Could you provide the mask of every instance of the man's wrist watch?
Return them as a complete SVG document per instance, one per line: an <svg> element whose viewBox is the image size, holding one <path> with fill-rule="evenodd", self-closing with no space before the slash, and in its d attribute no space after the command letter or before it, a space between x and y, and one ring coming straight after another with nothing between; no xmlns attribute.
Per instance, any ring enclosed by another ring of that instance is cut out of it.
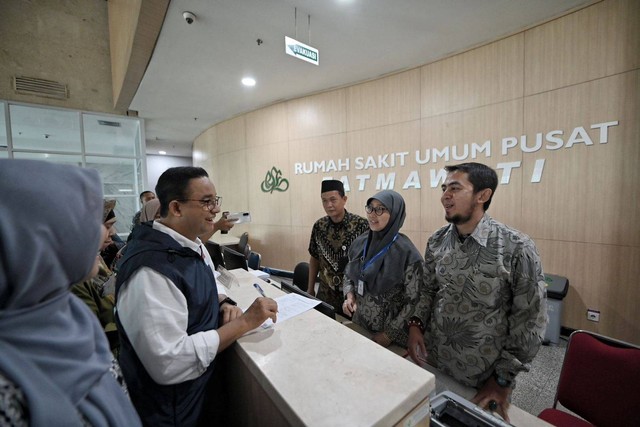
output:
<svg viewBox="0 0 640 427"><path fill-rule="evenodd" d="M406 322L407 326L407 330L410 330L411 327L418 327L421 333L424 333L424 326L422 322L418 317L413 316Z"/></svg>
<svg viewBox="0 0 640 427"><path fill-rule="evenodd" d="M495 381L499 386L504 388L509 387L511 387L512 383L512 380L510 380L501 376L496 372L494 370L493 376L495 380Z"/></svg>
<svg viewBox="0 0 640 427"><path fill-rule="evenodd" d="M221 301L219 305L222 306L224 304L229 304L233 306L237 306L237 303L233 300L230 298L228 297Z"/></svg>

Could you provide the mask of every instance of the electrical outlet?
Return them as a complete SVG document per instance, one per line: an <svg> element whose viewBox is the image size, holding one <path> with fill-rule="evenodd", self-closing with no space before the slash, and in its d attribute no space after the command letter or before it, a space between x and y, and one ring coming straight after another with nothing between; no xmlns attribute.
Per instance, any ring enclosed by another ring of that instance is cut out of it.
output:
<svg viewBox="0 0 640 427"><path fill-rule="evenodd" d="M591 309L588 309L587 312L587 320L595 322L599 322L600 318L600 311Z"/></svg>

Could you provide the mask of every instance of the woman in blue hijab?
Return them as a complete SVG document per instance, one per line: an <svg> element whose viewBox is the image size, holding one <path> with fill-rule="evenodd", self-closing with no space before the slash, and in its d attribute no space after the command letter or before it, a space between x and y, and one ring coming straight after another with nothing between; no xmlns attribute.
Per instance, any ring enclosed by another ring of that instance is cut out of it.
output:
<svg viewBox="0 0 640 427"><path fill-rule="evenodd" d="M342 311L353 316L353 321L372 333L374 341L386 347L393 343L406 347L408 337L407 330L407 322L415 306L419 300L419 283L422 277L423 258L409 238L400 232L406 216L405 202L400 194L391 190L384 190L369 198L365 207L370 230L357 238L352 244L349 250L349 262L345 270L344 289L345 300Z"/></svg>
<svg viewBox="0 0 640 427"><path fill-rule="evenodd" d="M30 160L0 160L0 420L4 418L11 425L56 426L140 426L140 421L127 395L117 380L117 366L112 357L106 337L97 319L85 304L69 292L71 285L87 277L92 271L102 238L102 190L97 171Z"/></svg>

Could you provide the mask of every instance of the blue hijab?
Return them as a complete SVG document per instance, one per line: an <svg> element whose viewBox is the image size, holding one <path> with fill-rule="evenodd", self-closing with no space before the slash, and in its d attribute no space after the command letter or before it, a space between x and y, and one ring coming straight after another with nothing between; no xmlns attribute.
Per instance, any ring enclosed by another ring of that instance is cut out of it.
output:
<svg viewBox="0 0 640 427"><path fill-rule="evenodd" d="M129 399L111 374L112 357L107 340L96 317L85 304L69 292L70 285L83 280L90 272L96 258L101 238L101 223L103 206L101 183L97 171L39 161L0 159L0 372L20 388L27 399L30 426L54 425L81 426L83 415L93 426L139 426L140 421Z"/></svg>

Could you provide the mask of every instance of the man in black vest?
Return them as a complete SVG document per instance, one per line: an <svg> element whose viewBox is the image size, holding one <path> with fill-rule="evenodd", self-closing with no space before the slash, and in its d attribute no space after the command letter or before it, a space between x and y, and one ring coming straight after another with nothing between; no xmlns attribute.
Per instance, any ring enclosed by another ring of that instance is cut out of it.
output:
<svg viewBox="0 0 640 427"><path fill-rule="evenodd" d="M276 321L277 303L271 299L259 298L243 313L215 282L211 258L198 236L211 232L216 214L220 211L216 190L204 169L193 167L175 167L162 173L155 190L161 204L161 218L151 223L143 224L135 229L127 251L120 263L116 286L118 327L121 335L120 363L133 402L144 424L150 426L195 426L201 414L207 383L211 376L215 356L244 334L260 325L268 318Z"/></svg>

